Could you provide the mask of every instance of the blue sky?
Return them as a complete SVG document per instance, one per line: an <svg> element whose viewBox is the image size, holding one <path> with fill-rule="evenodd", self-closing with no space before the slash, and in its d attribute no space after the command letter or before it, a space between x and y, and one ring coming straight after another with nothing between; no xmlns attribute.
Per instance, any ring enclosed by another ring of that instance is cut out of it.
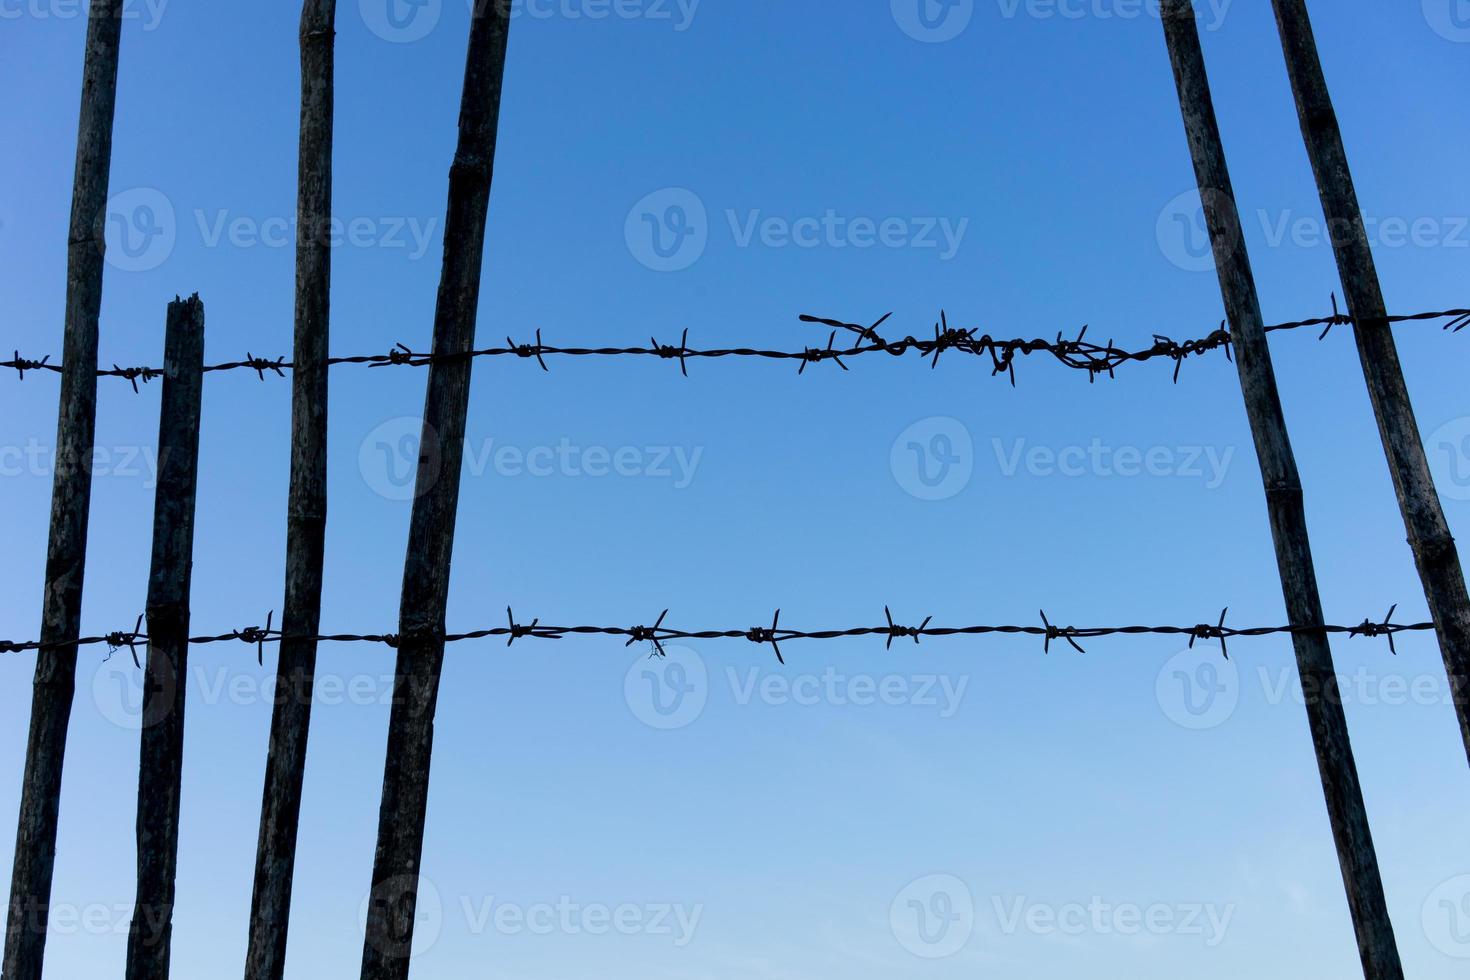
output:
<svg viewBox="0 0 1470 980"><path fill-rule="evenodd" d="M1287 641L1239 641L1229 663L1166 638L1096 640L1082 656L1025 638L789 644L784 667L747 642L687 643L663 663L609 640L453 647L440 700L415 977L652 978L1354 976L1356 954ZM816 3L524 0L512 27L479 325L480 343L642 344L648 340L798 348L827 340L797 314L890 320L895 335L929 333L937 316L1002 337L1076 332L1131 345L1208 333L1222 317L1158 18L1130 0ZM1228 604L1237 625L1284 621L1257 470L1233 368L1219 355L1187 363L1176 387L1167 364L1131 366L1103 384L1032 357L1012 390L977 361L861 359L850 370L730 359L693 363L688 380L659 360L480 361L476 368L448 622L457 630L501 623L506 604L542 622L636 624L745 628L770 621L811 628L903 621L1022 623L1200 623ZM198 290L207 307L209 361L290 353L298 74L294 5L194 5L133 2L123 37L101 343L103 363L157 363L167 299ZM468 19L462 0L342 0L338 16L333 352L428 346ZM1465 305L1470 236L1465 91L1470 15L1463 2L1337 2L1312 9L1390 305L1398 313ZM1470 788L1436 645L1419 635L1334 644L1405 972L1424 979L1462 976L1470 950ZM0 0L0 127L0 279L7 349L58 356L84 18L69 0ZM1330 620L1427 619L1349 335L1272 338ZM234 644L193 650L174 964L179 977L237 976L243 959L273 667ZM391 651L324 646L307 778L288 973L296 977L356 977L382 773ZM1268 321L1322 315L1337 283L1268 4L1199 4L1218 108ZM120 970L133 891L137 676L128 656L83 651L62 805L50 976ZM281 603L290 386L237 371L206 383L193 606L196 633L260 624ZM410 507L399 480L423 399L423 372L334 368L324 629L393 630ZM84 629L130 627L145 599L159 387L102 381ZM57 381L0 379L1 494L9 517L0 636L38 633ZM1470 420L1458 337L1404 325L1398 343L1453 530L1470 528ZM0 658L0 815L16 813L34 657Z"/></svg>

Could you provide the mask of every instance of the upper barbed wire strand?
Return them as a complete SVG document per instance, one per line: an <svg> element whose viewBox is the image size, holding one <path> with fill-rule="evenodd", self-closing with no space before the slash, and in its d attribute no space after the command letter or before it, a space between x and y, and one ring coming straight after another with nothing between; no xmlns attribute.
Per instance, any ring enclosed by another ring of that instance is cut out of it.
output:
<svg viewBox="0 0 1470 980"><path fill-rule="evenodd" d="M1064 367L1088 373L1090 382L1105 374L1111 378L1119 365L1162 358L1174 361L1176 382L1185 359L1221 349L1229 360L1232 338L1224 324L1203 338L1180 341L1155 333L1151 347L1132 350L1086 341L1086 325L1070 340L1059 333L1055 340L977 336L978 329L950 328L943 311L930 339L909 335L898 341L885 340L876 330L891 317L891 313L868 325L803 314L799 321L831 328L827 346L782 350L741 347L700 349L688 347L688 330L684 330L678 346L663 344L651 337L649 347L562 347L543 343L538 329L534 343L518 343L507 337L506 345L452 354L419 353L400 343L387 353L330 357L328 365L364 364L371 368L394 366L420 367L453 359L512 356L534 360L547 371L546 356L596 357L639 356L678 361L682 375L687 376L689 359L733 357L799 361L798 374L804 373L808 365L831 359L845 372L847 359L880 352L899 357L912 353L936 368L942 354L949 352L990 358L993 376L1005 374L1014 386L1016 357L1046 352ZM281 377L295 366L283 356L272 359L247 354L246 359L205 366L205 372L251 370L263 381L268 374ZM1332 315L1266 326L1268 332L1324 327L1319 339L1325 338L1333 327L1354 325L1354 318L1338 311L1335 295ZM1444 330L1457 333L1470 324L1470 308L1387 317L1389 324L1445 319ZM162 375L162 368L114 366L98 369L97 376L126 379L135 388ZM12 359L0 362L0 367L15 370L22 381L27 371L61 373L64 365L50 362L50 355L37 359L25 358L16 350ZM839 330L857 334L856 346L840 349L834 344Z"/></svg>
<svg viewBox="0 0 1470 980"><path fill-rule="evenodd" d="M1064 641L1081 654L1086 652L1078 641L1110 636L1151 635L1188 636L1191 649L1197 641L1219 641L1222 654L1228 659L1227 639L1316 633L1388 639L1391 653L1397 653L1393 638L1400 633L1434 631L1434 623L1397 624L1391 621L1397 606L1381 621L1366 619L1357 626L1324 625L1306 626L1234 627L1226 625L1224 611L1216 622L1185 626L1062 627L1054 625L1043 610L1038 625L973 625L949 627L932 625L933 617L926 617L919 626L898 625L885 605L885 625L807 631L779 626L779 610L767 628L683 630L662 625L669 612L666 608L652 626L544 626L539 618L522 624L508 607L504 626L441 635L446 644L505 636L508 646L523 638L553 640L582 635L627 638L625 647L641 641L651 645L654 657L663 655L666 641L742 639L761 645L770 644L782 664L781 642L870 637L884 637L888 649L894 640L966 636L1007 635L1035 636L1044 639L1043 652L1050 653L1052 641ZM272 626L273 616L268 616L264 627L252 626L223 633L193 637L188 641L195 645L237 641L253 647L262 663L264 644L290 639L337 643L370 643L398 647L401 637L397 634L324 633L312 636L288 636ZM127 648L137 663L137 648L148 643L141 616L133 629L80 638L75 641L47 644L36 641L0 641L0 654L105 644L112 651Z"/></svg>

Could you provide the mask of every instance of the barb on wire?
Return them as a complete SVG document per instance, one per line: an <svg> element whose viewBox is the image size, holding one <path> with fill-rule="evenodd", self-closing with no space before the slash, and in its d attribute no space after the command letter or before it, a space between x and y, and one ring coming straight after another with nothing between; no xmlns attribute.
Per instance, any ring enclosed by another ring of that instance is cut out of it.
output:
<svg viewBox="0 0 1470 980"><path fill-rule="evenodd" d="M1214 626L1204 624L1198 625L1191 634L1188 646L1192 650L1197 640L1219 639L1223 658L1229 660L1229 654L1226 639L1225 621L1228 613L1228 606L1221 612L1218 624Z"/></svg>
<svg viewBox="0 0 1470 980"><path fill-rule="evenodd" d="M885 605L884 611L888 626L888 636L884 649L891 649L894 638L911 637L918 646L922 634L932 620L932 616L926 617L920 627L907 627L895 625L889 607Z"/></svg>
<svg viewBox="0 0 1470 980"><path fill-rule="evenodd" d="M1390 622L1397 608L1396 603L1389 611L1382 622L1378 623L1365 619L1364 623L1350 631L1351 636L1363 636L1371 638L1386 636L1389 642L1390 650L1393 655L1397 656L1394 636L1397 631Z"/></svg>
<svg viewBox="0 0 1470 980"><path fill-rule="evenodd" d="M898 358L913 353L936 369L941 355L950 352L990 358L993 376L1004 374L1016 385L1016 358L1046 352L1060 365L1087 373L1091 383L1105 374L1111 379L1123 364L1160 359L1173 360L1176 383L1185 360L1221 349L1229 360L1232 337L1225 323L1203 338L1180 341L1155 333L1152 346L1138 350L1119 349L1111 338L1105 345L1087 341L1085 325L1073 340L1059 332L1054 340L1016 338L999 339L972 329L951 328L943 310L930 338L885 339L877 331L893 314L886 314L870 325L802 314L799 321L831 329L826 348L805 346L798 350L739 348L690 348L686 328L677 347L661 344L651 337L649 347L561 347L544 343L538 328L534 345L506 339L506 346L442 354L417 352L401 342L385 354L329 357L328 365L365 364L371 368L395 366L419 367L455 359L509 356L535 360L544 371L549 371L548 356L589 357L640 356L679 361L681 375L688 377L689 359L733 357L799 361L798 374L803 374L807 365L831 359L846 372L846 359L882 352ZM281 377L295 366L283 356L271 360L248 353L244 360L205 366L205 372L252 370L264 381L267 371ZM1389 324L1415 321L1446 320L1444 330L1455 334L1470 324L1470 308L1387 317ZM1334 294L1331 315L1268 326L1270 332L1322 326L1321 340L1334 326L1354 324L1353 316L1340 311ZM0 368L14 369L22 380L28 371L62 372L63 365L24 357L17 350L10 361L0 361ZM98 369L97 376L123 378L134 385L162 375L157 367L122 367L115 364L111 369ZM839 332L856 334L855 346L842 348L835 344Z"/></svg>
<svg viewBox="0 0 1470 980"><path fill-rule="evenodd" d="M115 631L106 635L102 640L109 646L109 655L119 649L125 646L129 649L135 667L141 669L141 663L138 657L137 646L140 639L147 639L142 631L145 614L139 614L132 630L127 632L121 631Z"/></svg>
<svg viewBox="0 0 1470 980"><path fill-rule="evenodd" d="M665 655L658 633L669 610L665 609L658 618L653 627L637 626L631 630L625 646L630 646L637 642L649 642L653 647L653 655L661 657Z"/></svg>
<svg viewBox="0 0 1470 980"><path fill-rule="evenodd" d="M263 665L263 656L264 644L267 638L271 637L273 632L271 626L273 619L273 609L267 616L265 628L249 627L237 632L238 638L247 643L255 643L257 650L257 663Z"/></svg>
<svg viewBox="0 0 1470 980"><path fill-rule="evenodd" d="M1033 636L1043 638L1043 652L1049 654L1053 641L1064 641L1080 654L1086 652L1079 641L1110 636L1158 635L1188 637L1191 650L1198 640L1219 640L1222 655L1228 659L1227 639L1303 634L1346 635L1350 637L1388 638L1391 652L1398 654L1393 640L1400 633L1433 631L1433 623L1394 624L1395 604L1381 622L1368 619L1358 626L1319 625L1258 627L1227 627L1225 609L1216 625L1168 626L1060 627L1041 611L1041 625L973 625L950 627L933 625L933 617L926 617L919 626L899 625L886 605L881 625L819 630L800 630L781 626L779 609L769 625L738 629L679 629L664 625L670 610L664 609L652 626L544 626L538 617L523 624L508 606L506 625L461 633L427 632L447 644L503 636L509 646L519 639L558 640L576 634L626 638L625 646L648 642L654 656L664 656L667 641L741 639L760 645L769 644L782 666L786 663L781 645L801 640L882 637L888 650L896 639L913 639L916 645L922 638L1003 635ZM403 635L339 633L289 637L273 625L273 612L262 627L248 627L221 634L191 637L190 644L240 642L253 646L262 665L265 644L291 640L348 643L374 643L396 648L406 639ZM76 646L106 644L111 652L127 646L137 662L137 647L148 643L141 615L132 630L78 638ZM43 652L73 644L0 640L0 653Z"/></svg>

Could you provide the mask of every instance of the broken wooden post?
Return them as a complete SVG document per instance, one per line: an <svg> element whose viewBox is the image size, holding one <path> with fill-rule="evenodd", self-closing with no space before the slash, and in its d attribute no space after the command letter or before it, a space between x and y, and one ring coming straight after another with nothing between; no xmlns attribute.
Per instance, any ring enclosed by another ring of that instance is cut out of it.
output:
<svg viewBox="0 0 1470 980"><path fill-rule="evenodd" d="M162 389L152 551L146 611L148 638L146 657L136 827L137 849L137 894L127 947L126 980L164 980L168 978L178 850L190 615L189 604L195 520L204 348L204 310L197 294L187 300L175 300L168 307Z"/></svg>
<svg viewBox="0 0 1470 980"><path fill-rule="evenodd" d="M123 0L94 0L89 11L68 246L68 267L59 416L41 628L42 648L38 651L1 973L6 980L41 979L55 857L58 815L65 750L74 691L91 487L91 465L95 434L98 327L104 264L103 225L107 206Z"/></svg>
<svg viewBox="0 0 1470 980"><path fill-rule="evenodd" d="M433 362L429 368L420 449L401 597L398 650L375 859L368 906L361 977L365 980L404 980L408 976L429 780L435 709L444 654L445 614L462 463L472 361L467 355L473 344L509 24L509 5L497 0L479 0L473 9L460 115L458 145L450 173L442 269L433 330Z"/></svg>
<svg viewBox="0 0 1470 980"><path fill-rule="evenodd" d="M1470 599L1454 539L1449 529L1433 480L1387 315L1386 306L1340 130L1325 79L1304 0L1272 0L1302 129L1321 199L1369 393L1409 541L1440 644L1468 760L1470 756Z"/></svg>
<svg viewBox="0 0 1470 980"><path fill-rule="evenodd" d="M245 974L246 980L280 980L283 976L317 652L314 636L319 632L326 515L329 306L330 301L334 38L335 0L304 0L300 24L301 93L298 162L298 219L292 397L291 475L288 499L285 595L274 703L264 784Z"/></svg>
<svg viewBox="0 0 1470 980"><path fill-rule="evenodd" d="M1239 376L1262 473L1281 582L1291 625L1308 630L1292 634L1321 780L1366 977L1370 980L1401 980L1403 973L1390 919L1327 636L1309 628L1322 626L1324 621L1307 528L1300 480L1284 418L1252 271L1212 101L1191 0L1163 0L1162 19L1225 306L1229 318Z"/></svg>

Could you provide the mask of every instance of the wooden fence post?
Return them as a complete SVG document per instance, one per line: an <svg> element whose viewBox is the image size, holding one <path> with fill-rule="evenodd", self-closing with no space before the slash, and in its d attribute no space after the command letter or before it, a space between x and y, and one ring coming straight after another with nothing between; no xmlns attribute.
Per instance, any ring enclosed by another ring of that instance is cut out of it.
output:
<svg viewBox="0 0 1470 980"><path fill-rule="evenodd" d="M317 654L315 635L319 632L327 498L327 428L333 124L334 116L333 89L335 0L304 0L300 25L301 92L298 176L298 221L292 421L291 475L288 501L285 594L282 628L285 637L278 651L276 690L265 775L245 975L246 980L281 980L283 975Z"/></svg>
<svg viewBox="0 0 1470 980"><path fill-rule="evenodd" d="M54 867L63 764L74 690L91 488L91 463L95 434L98 323L103 283L103 227L108 196L123 0L94 0L89 12L68 245L68 266L62 377L41 634L43 649L38 651L1 973L6 980L37 980L41 978Z"/></svg>
<svg viewBox="0 0 1470 980"><path fill-rule="evenodd" d="M1279 571L1291 625L1299 627L1320 627L1324 621L1308 534L1300 480L1284 419L1252 271L1212 101L1191 0L1164 0L1162 18L1225 306L1229 319L1243 395L1262 471ZM1403 975L1386 901L1327 636L1321 632L1298 632L1293 639L1323 789L1366 977L1370 980L1401 980Z"/></svg>
<svg viewBox="0 0 1470 980"><path fill-rule="evenodd" d="M442 270L432 335L434 360L429 369L419 457L401 597L399 643L375 858L368 907L361 976L365 980L404 980L408 976L429 780L435 710L444 655L445 613L462 464L472 360L466 355L473 345L509 25L509 5L500 0L477 0L473 8L459 124L459 142L450 172Z"/></svg>
<svg viewBox="0 0 1470 980"><path fill-rule="evenodd" d="M1409 541L1438 637L1467 755L1470 761L1470 599L1457 549L1439 501L1402 370L1338 122L1331 100L1304 0L1272 0L1304 138L1316 180L1354 330L1361 363Z"/></svg>
<svg viewBox="0 0 1470 980"><path fill-rule="evenodd" d="M136 829L137 845L137 894L127 951L126 980L164 980L168 977L177 865L190 616L190 595L203 378L204 310L197 294L186 300L175 300L168 307L158 449L159 468L155 496L152 554L146 610L148 638L145 669Z"/></svg>

